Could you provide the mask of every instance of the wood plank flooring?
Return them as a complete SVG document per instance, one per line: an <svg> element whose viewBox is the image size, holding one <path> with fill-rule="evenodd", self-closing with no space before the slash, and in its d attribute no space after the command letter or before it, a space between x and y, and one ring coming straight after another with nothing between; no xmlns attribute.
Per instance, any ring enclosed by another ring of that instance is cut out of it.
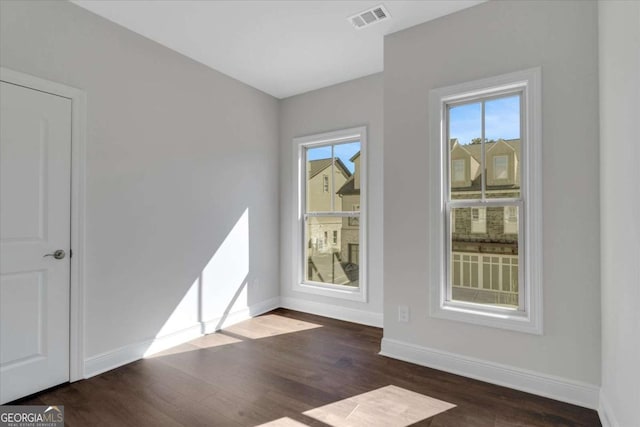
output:
<svg viewBox="0 0 640 427"><path fill-rule="evenodd" d="M315 414L315 409L390 385L449 403L456 406L411 425L436 427L493 426L601 426L595 411L380 356L378 354L382 331L378 329L283 309L279 309L230 328L89 379L66 385L14 402L20 404L65 405L66 426L255 426L263 424L287 426L330 426L304 413ZM391 425L382 420L376 425Z"/></svg>

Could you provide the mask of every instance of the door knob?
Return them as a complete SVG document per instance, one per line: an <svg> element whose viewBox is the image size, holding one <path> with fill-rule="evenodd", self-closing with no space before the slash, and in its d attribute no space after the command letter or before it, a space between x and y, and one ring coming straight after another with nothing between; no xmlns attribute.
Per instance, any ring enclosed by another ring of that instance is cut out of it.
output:
<svg viewBox="0 0 640 427"><path fill-rule="evenodd" d="M47 257L49 256L53 257L58 260L65 258L66 254L64 250L60 249L59 249L54 252L49 254L44 255L43 257Z"/></svg>

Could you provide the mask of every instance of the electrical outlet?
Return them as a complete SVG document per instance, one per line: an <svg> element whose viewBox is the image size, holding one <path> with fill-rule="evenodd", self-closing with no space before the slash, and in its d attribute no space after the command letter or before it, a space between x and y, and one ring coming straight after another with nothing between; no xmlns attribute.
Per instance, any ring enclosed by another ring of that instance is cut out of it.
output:
<svg viewBox="0 0 640 427"><path fill-rule="evenodd" d="M400 305L402 306L398 306L398 321L401 322L408 322L409 320L409 308L408 306Z"/></svg>

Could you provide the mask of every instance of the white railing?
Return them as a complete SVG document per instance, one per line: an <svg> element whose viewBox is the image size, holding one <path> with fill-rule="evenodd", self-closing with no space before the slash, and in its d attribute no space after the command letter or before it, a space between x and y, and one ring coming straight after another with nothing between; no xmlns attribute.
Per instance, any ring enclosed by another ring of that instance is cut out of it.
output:
<svg viewBox="0 0 640 427"><path fill-rule="evenodd" d="M451 269L451 283L454 288L471 289L504 293L515 295L517 298L518 292L518 255L477 254L460 252L453 252L451 258L452 262Z"/></svg>

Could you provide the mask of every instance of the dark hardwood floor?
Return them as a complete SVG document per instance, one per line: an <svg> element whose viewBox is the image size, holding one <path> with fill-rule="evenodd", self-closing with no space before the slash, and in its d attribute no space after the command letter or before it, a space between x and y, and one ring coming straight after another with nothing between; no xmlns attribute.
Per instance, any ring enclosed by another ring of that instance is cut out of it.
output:
<svg viewBox="0 0 640 427"><path fill-rule="evenodd" d="M66 425L73 426L254 426L286 417L311 427L328 425L306 415L305 411L383 387L393 385L451 403L457 406L413 425L438 427L443 426L599 426L600 422L595 411L384 357L377 355L383 331L379 329L282 309L270 313L167 351L154 357L138 361L87 380L61 386L16 402L22 404L64 405Z"/></svg>

